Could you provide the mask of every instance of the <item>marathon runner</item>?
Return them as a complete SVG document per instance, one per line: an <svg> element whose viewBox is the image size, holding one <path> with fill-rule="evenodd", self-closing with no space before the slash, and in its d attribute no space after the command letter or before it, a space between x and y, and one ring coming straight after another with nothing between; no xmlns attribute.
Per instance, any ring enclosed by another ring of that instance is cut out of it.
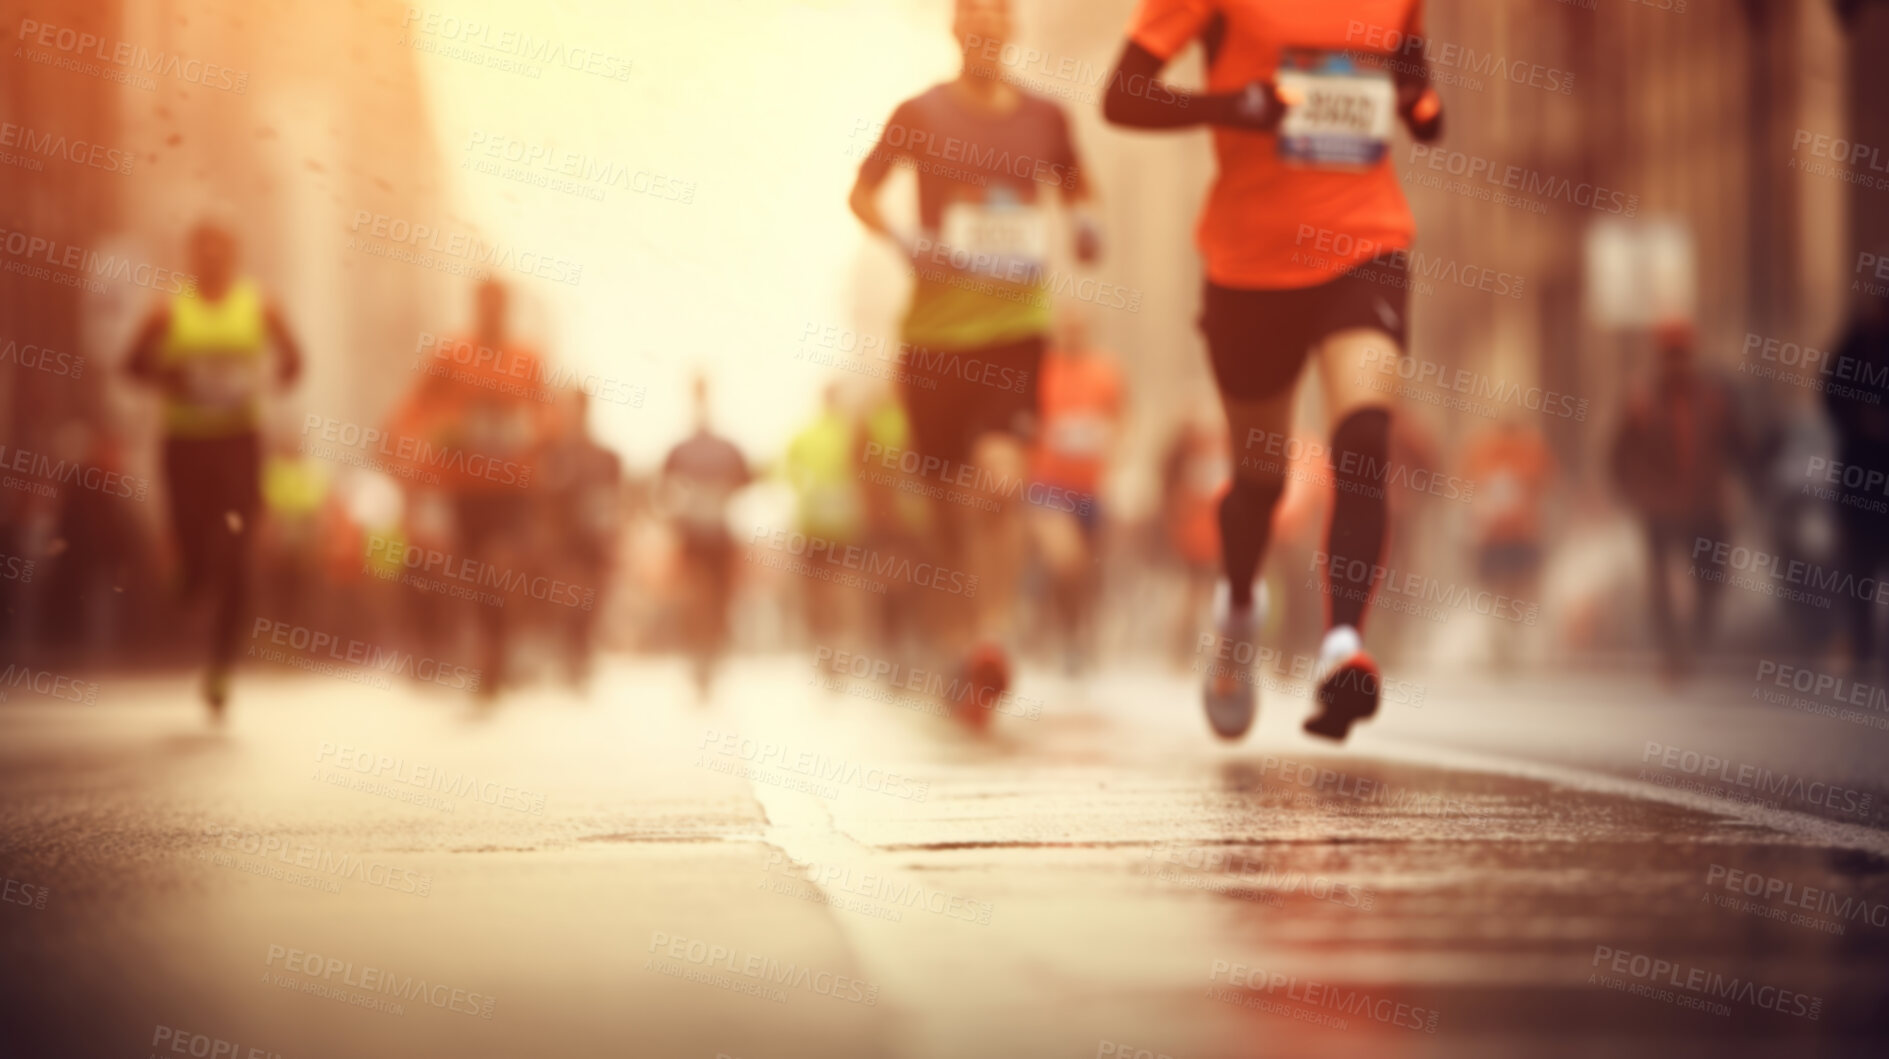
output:
<svg viewBox="0 0 1889 1059"><path fill-rule="evenodd" d="M1837 455L1842 468L1889 469L1889 304L1870 298L1847 330L1832 361L1851 381L1833 382L1824 388L1824 406L1838 436ZM1843 475L1837 510L1842 570L1858 578L1877 578L1889 560L1889 531L1865 476ZM1882 680L1882 630L1877 628L1874 597L1853 593L1842 601L1849 634L1853 674L1862 683ZM1793 468L1800 477L1807 462Z"/></svg>
<svg viewBox="0 0 1889 1059"><path fill-rule="evenodd" d="M463 338L439 340L420 379L394 413L387 433L415 454L406 467L414 516L432 521L449 512L457 561L501 583L537 574L529 543L532 517L548 495L538 480L545 451L559 440L559 424L540 355L511 335L509 288L488 277L475 287L473 331ZM479 697L492 700L510 681L511 644L520 598L472 603L479 644Z"/></svg>
<svg viewBox="0 0 1889 1059"><path fill-rule="evenodd" d="M729 608L734 593L736 545L727 523L730 501L753 480L750 469L738 447L710 430L708 383L700 375L693 382L695 430L669 452L663 465L659 484L661 507L671 515L679 538L682 580L685 595L683 631L699 695L707 697L716 665L729 642Z"/></svg>
<svg viewBox="0 0 1889 1059"><path fill-rule="evenodd" d="M1207 273L1201 322L1237 454L1250 454L1255 441L1290 436L1295 384L1308 356L1317 360L1329 418L1336 493L1326 552L1327 629L1318 666L1320 714L1305 723L1308 733L1336 740L1377 709L1378 679L1360 632L1386 538L1386 495L1381 483L1389 449L1390 411L1363 371L1373 358L1401 354L1407 331L1404 274L1415 225L1388 157L1389 138L1399 117L1418 140L1431 141L1441 132L1441 107L1422 59L1421 0L1141 0L1105 99L1105 116L1114 124L1154 130L1213 125L1218 174L1196 231ZM1219 511L1227 583L1216 608L1219 634L1230 642L1250 641L1261 625L1253 584L1268 542L1272 512L1286 486L1280 460L1237 458L1234 482ZM1236 739L1250 727L1258 705L1251 676L1236 666L1214 666L1204 694L1209 720L1218 735ZM1163 67L1196 38L1205 44L1209 79L1205 95L1173 88L1156 80Z"/></svg>
<svg viewBox="0 0 1889 1059"><path fill-rule="evenodd" d="M209 659L202 690L214 720L221 721L249 592L250 558L261 501L261 400L270 376L286 389L300 374L301 354L278 306L254 280L237 275L238 244L233 234L216 222L200 222L188 236L188 259L196 283L152 309L137 332L127 365L131 377L158 390L163 400L164 433L162 459L168 493L171 528L180 560L182 593L187 604L208 598L212 613ZM264 360L271 347L275 355L272 373Z"/></svg>
<svg viewBox="0 0 1889 1059"><path fill-rule="evenodd" d="M830 383L823 392L822 406L815 418L790 441L783 464L786 478L797 496L797 530L810 537L830 542L835 550L861 545L867 532L861 484L863 429L857 413L848 407L839 383ZM801 586L805 627L819 646L853 646L851 637L858 625L860 593L843 582L813 578Z"/></svg>
<svg viewBox="0 0 1889 1059"><path fill-rule="evenodd" d="M981 481L977 502L940 502L934 520L942 563L977 577L976 598L949 600L944 645L961 659L966 699L989 705L1009 684L1006 646L1026 541L1014 501L1028 464L1023 446L1032 432L1038 375L1051 324L1050 296L1043 286L1052 241L1048 203L1053 197L1074 211L1070 226L1078 259L1088 263L1099 255L1099 228L1079 206L1091 197L1062 108L1007 81L998 63L1012 31L1008 0L956 0L953 28L963 56L960 75L898 105L860 169L849 199L852 210L870 231L894 243L915 265L916 279L901 331L903 368L900 393L917 453L939 460L952 483ZM881 211L879 192L895 164L911 167L917 181L918 231L897 233ZM989 720L973 704L959 711L969 721Z"/></svg>
<svg viewBox="0 0 1889 1059"><path fill-rule="evenodd" d="M1181 573L1181 605L1172 642L1172 660L1178 665L1187 665L1190 658L1198 659L1197 636L1198 616L1211 598L1220 565L1220 533L1217 516L1219 504L1228 489L1231 469L1225 426L1220 414L1203 410L1183 420L1165 450L1161 465L1161 517L1167 553L1176 561Z"/></svg>
<svg viewBox="0 0 1889 1059"><path fill-rule="evenodd" d="M1087 321L1079 311L1064 311L1053 348L1044 359L1039 390L1039 437L1032 455L1031 522L1039 554L1048 577L1050 610L1061 637L1066 670L1079 673L1095 648L1095 617L1101 596L1100 557L1105 520L1101 493L1123 416L1125 399L1122 371L1112 356L1092 345Z"/></svg>
<svg viewBox="0 0 1889 1059"><path fill-rule="evenodd" d="M574 587L564 600L554 601L547 611L563 645L571 683L587 689L593 668L597 624L605 588L612 579L623 522L623 479L621 458L590 435L590 396L580 388L570 388L559 397L560 415L568 419L557 443L545 454L545 484L549 499L551 561Z"/></svg>

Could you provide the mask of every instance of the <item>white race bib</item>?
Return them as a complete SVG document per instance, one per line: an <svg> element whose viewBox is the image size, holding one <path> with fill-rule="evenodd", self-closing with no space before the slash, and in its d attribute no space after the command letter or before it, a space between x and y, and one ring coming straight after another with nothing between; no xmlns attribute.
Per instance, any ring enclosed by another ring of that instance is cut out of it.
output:
<svg viewBox="0 0 1889 1059"><path fill-rule="evenodd" d="M1105 451L1111 432L1111 423L1105 416L1089 413L1077 413L1057 417L1047 425L1047 440L1052 451L1065 456L1083 458L1098 457Z"/></svg>
<svg viewBox="0 0 1889 1059"><path fill-rule="evenodd" d="M1287 162L1311 167L1348 169L1374 165L1385 157L1395 118L1395 90L1389 70L1360 65L1350 53L1303 49L1286 49L1275 81L1282 95L1296 95L1301 101L1287 109L1279 129L1279 156Z"/></svg>
<svg viewBox="0 0 1889 1059"><path fill-rule="evenodd" d="M464 428L468 449L490 457L507 457L523 453L529 447L532 435L531 413L522 408L486 403L479 403L468 409Z"/></svg>
<svg viewBox="0 0 1889 1059"><path fill-rule="evenodd" d="M687 526L700 531L718 530L725 527L725 515L729 494L728 490L706 483L689 482L682 485L676 516Z"/></svg>
<svg viewBox="0 0 1889 1059"><path fill-rule="evenodd" d="M992 272L1002 279L1011 263L1017 263L1020 269L1039 269L1047 256L1049 243L1047 221L1042 210L1032 205L1012 202L999 204L955 202L945 206L939 240L954 251L960 251L974 258L973 271Z"/></svg>
<svg viewBox="0 0 1889 1059"><path fill-rule="evenodd" d="M1524 488L1520 478L1514 471L1504 468L1493 473L1483 488L1483 495L1488 507L1494 511L1505 514L1520 510L1524 502Z"/></svg>
<svg viewBox="0 0 1889 1059"><path fill-rule="evenodd" d="M225 411L241 408L253 400L261 389L260 366L257 358L246 356L196 356L186 360L181 367L186 400L192 405L205 409Z"/></svg>

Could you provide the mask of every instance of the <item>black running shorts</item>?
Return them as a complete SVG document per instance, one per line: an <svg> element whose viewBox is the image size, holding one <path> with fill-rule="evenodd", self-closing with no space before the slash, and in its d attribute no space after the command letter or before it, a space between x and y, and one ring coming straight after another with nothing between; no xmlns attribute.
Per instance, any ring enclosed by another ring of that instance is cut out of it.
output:
<svg viewBox="0 0 1889 1059"><path fill-rule="evenodd" d="M960 465L969 464L976 439L985 433L1007 433L1028 441L1037 409L1038 378L1046 346L1045 338L1035 337L968 350L934 351L908 346L900 357L899 394L910 424L913 449L921 454L940 457Z"/></svg>
<svg viewBox="0 0 1889 1059"><path fill-rule="evenodd" d="M1291 388L1311 350L1328 336L1347 329L1372 328L1391 334L1401 351L1407 340L1407 258L1401 254L1379 256L1325 283L1306 288L1278 290L1241 290L1206 283L1200 326L1205 335L1216 380L1223 396L1239 400L1262 400Z"/></svg>

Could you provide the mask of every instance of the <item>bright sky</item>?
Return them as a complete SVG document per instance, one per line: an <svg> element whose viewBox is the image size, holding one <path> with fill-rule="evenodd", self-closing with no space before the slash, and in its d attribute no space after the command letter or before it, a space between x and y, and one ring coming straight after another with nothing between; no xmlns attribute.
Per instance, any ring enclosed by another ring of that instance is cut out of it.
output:
<svg viewBox="0 0 1889 1059"><path fill-rule="evenodd" d="M714 379L716 424L757 458L772 458L791 431L814 411L826 375L793 357L807 323L854 326L863 232L844 204L862 145L855 127L881 122L898 101L956 72L945 0L583 0L555 5L507 0L456 0L433 11L489 25L483 39L497 44L504 30L603 55L605 65L631 64L625 81L551 64L536 78L498 71L436 52L417 56L432 98L442 159L459 180L458 202L488 238L583 265L579 286L524 279L521 295L539 304L525 316L525 339L541 342L562 364L648 389L642 408L593 401L596 431L635 465L650 466L688 428L688 378L699 365ZM467 168L472 158L503 165L503 159L467 150L475 140L515 155L528 151L586 156L593 166L657 175L695 190L689 204L604 183L605 202ZM466 43L466 31L441 20L432 24L438 44ZM895 267L895 258L874 248L864 260L875 275Z"/></svg>

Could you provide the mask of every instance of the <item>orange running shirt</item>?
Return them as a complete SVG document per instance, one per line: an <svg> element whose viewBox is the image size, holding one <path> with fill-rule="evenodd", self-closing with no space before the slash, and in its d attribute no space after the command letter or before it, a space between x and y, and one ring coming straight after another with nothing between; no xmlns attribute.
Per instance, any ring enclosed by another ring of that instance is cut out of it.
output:
<svg viewBox="0 0 1889 1059"><path fill-rule="evenodd" d="M1465 475L1474 485L1473 511L1479 544L1539 543L1542 535L1542 507L1554 467L1553 456L1540 434L1528 428L1499 428L1473 438L1465 454Z"/></svg>
<svg viewBox="0 0 1889 1059"><path fill-rule="evenodd" d="M423 376L390 418L390 447L416 483L436 485L453 492L492 493L532 486L543 449L556 431L556 414L545 379L543 360L527 348L513 346L497 351L467 340L439 342Z"/></svg>
<svg viewBox="0 0 1889 1059"><path fill-rule="evenodd" d="M1039 375L1039 411L1041 424L1034 462L1035 480L1088 496L1097 494L1105 468L1105 461L1122 409L1123 387L1121 371L1106 355L1074 356L1059 350L1045 354Z"/></svg>
<svg viewBox="0 0 1889 1059"><path fill-rule="evenodd" d="M1326 283L1347 267L1411 245L1415 225L1388 154L1364 168L1315 167L1282 161L1280 135L1216 127L1213 131L1218 174L1197 227L1197 241L1213 284L1236 289L1295 289ZM1274 81L1288 48L1299 54L1319 51L1390 57L1412 34L1421 36L1421 0L1142 0L1130 28L1130 39L1161 59L1172 59L1220 18L1225 35L1208 73L1208 92L1235 93L1254 80ZM1406 54L1371 65L1381 72L1413 58Z"/></svg>

